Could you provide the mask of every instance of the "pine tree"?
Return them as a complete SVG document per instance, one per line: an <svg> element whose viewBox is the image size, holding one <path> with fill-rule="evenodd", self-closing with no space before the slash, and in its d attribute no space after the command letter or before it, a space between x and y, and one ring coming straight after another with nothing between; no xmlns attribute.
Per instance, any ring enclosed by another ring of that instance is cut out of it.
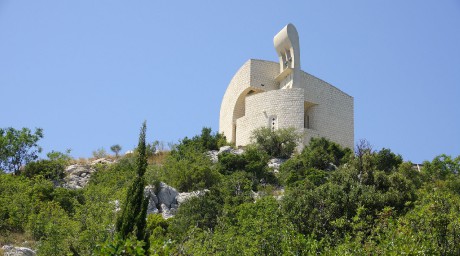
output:
<svg viewBox="0 0 460 256"><path fill-rule="evenodd" d="M148 245L148 235L146 232L146 215L148 203L148 199L144 195L144 191L145 183L144 174L147 168L146 147L145 139L146 135L146 122L144 121L141 130L139 138L136 176L130 187L128 188L126 200L120 216L118 217L116 225L116 230L122 239L126 239L130 234L134 234L138 240L144 240Z"/></svg>

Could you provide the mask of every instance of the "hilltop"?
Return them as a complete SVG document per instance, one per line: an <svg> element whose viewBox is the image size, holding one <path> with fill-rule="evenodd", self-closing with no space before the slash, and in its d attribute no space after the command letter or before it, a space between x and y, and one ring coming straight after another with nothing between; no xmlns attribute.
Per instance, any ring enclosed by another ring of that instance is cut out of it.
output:
<svg viewBox="0 0 460 256"><path fill-rule="evenodd" d="M106 156L105 160L74 160L64 153L55 152L46 159L30 161L14 175L10 173L0 173L0 247L7 245L32 248L38 255L93 255L125 251L120 255L210 255L277 255L292 254L299 255L320 254L324 255L413 254L427 254L456 255L460 254L460 177L460 156L454 157L442 155L424 163L420 170L389 149L374 150L366 141L359 142L354 151L322 138L311 139L310 144L297 153L292 145L297 137L292 130L254 133L253 143L241 150L226 144L225 138L205 127L200 135L183 139L168 151L146 150L145 185L142 193L149 198L149 212L146 216L145 230L148 240L139 240L131 236L120 240L115 225L127 203L128 190L134 184L142 154L137 150L123 156ZM72 174L86 181L76 186L69 186Z"/></svg>

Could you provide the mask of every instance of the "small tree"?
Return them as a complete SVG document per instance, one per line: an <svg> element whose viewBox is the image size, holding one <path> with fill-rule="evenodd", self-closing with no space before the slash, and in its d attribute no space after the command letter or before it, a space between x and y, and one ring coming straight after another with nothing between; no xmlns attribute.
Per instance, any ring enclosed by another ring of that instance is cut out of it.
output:
<svg viewBox="0 0 460 256"><path fill-rule="evenodd" d="M37 142L43 137L43 131L41 128L37 128L33 134L29 128L22 128L20 131L10 127L3 129L0 128L0 169L9 172L19 173L20 167L38 158L38 153L40 153L42 149L38 146Z"/></svg>
<svg viewBox="0 0 460 256"><path fill-rule="evenodd" d="M272 157L285 158L289 158L295 150L297 143L301 136L295 132L295 128L286 128L278 129L274 131L267 127L262 127L257 129L252 132L251 141L256 144L258 148L268 153Z"/></svg>
<svg viewBox="0 0 460 256"><path fill-rule="evenodd" d="M111 151L115 153L115 154L118 159L119 153L121 150L122 149L120 145L118 144L116 144L110 147Z"/></svg>
<svg viewBox="0 0 460 256"><path fill-rule="evenodd" d="M145 140L146 134L146 122L144 122L142 126L139 138L137 162L137 173L132 183L128 189L125 202L122 208L121 214L117 220L116 225L116 230L123 240L127 239L130 234L134 234L139 241L145 241L148 245L148 234L145 232L146 228L146 215L148 203L148 199L144 195L145 180L144 175L147 167L146 146Z"/></svg>
<svg viewBox="0 0 460 256"><path fill-rule="evenodd" d="M104 148L100 148L92 152L94 158L98 159L101 158L105 158L107 157L107 153L105 149Z"/></svg>

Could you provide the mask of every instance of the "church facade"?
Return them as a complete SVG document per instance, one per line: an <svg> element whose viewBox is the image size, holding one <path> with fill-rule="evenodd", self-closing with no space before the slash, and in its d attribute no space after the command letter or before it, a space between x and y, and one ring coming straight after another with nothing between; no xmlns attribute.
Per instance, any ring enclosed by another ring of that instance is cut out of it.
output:
<svg viewBox="0 0 460 256"><path fill-rule="evenodd" d="M250 138L253 130L262 127L268 127L273 130L283 128L294 127L298 133L303 134L302 146L307 145L312 137L324 137L341 145L352 149L354 145L354 105L353 98L332 85L301 70L300 65L300 53L299 38L296 28L291 24L287 24L274 38L274 45L279 58L278 62L250 59L239 69L232 79L224 95L221 106L220 113L219 132L224 134L228 140L238 146L244 146L250 143Z"/></svg>

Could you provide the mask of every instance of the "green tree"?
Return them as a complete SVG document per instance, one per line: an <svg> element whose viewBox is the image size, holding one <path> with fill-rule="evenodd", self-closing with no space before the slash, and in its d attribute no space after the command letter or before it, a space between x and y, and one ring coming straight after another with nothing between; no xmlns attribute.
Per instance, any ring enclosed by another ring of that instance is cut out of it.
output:
<svg viewBox="0 0 460 256"><path fill-rule="evenodd" d="M114 144L116 145L113 145L110 147L111 151L115 153L117 158L118 158L119 154L119 153L121 150L122 149L120 145L118 144Z"/></svg>
<svg viewBox="0 0 460 256"><path fill-rule="evenodd" d="M31 178L37 175L43 175L46 179L53 180L57 181L65 177L65 167L70 163L71 157L69 156L70 150L67 150L66 153L63 153L55 151L49 152L47 155L49 159L45 159L34 162L31 162L26 165L23 171L21 171L21 175Z"/></svg>
<svg viewBox="0 0 460 256"><path fill-rule="evenodd" d="M401 155L396 155L389 149L382 148L376 155L376 166L377 170L388 172L396 170L399 166L399 165L403 163L403 160Z"/></svg>
<svg viewBox="0 0 460 256"><path fill-rule="evenodd" d="M296 133L294 128L284 128L273 131L269 128L265 127L260 127L262 128L257 129L252 132L251 141L260 149L268 153L271 157L284 158L290 158L295 149L298 141L302 136Z"/></svg>
<svg viewBox="0 0 460 256"><path fill-rule="evenodd" d="M144 175L147 167L146 148L145 138L146 136L146 122L144 122L142 126L139 138L138 150L136 175L126 194L126 200L124 204L120 215L116 223L116 230L121 237L121 239L127 239L132 232L139 241L143 241L148 242L148 235L145 231L146 227L146 213L149 199L144 196L144 190L145 184Z"/></svg>
<svg viewBox="0 0 460 256"><path fill-rule="evenodd" d="M424 161L422 170L425 174L433 179L439 179L443 180L454 175L458 175L460 172L460 156L454 159L450 156L443 154L435 157L431 162L427 161Z"/></svg>
<svg viewBox="0 0 460 256"><path fill-rule="evenodd" d="M333 170L345 163L348 162L352 154L351 150L347 148L343 148L339 145L324 138L312 138L309 143L300 154L293 157L280 166L280 180L286 185L293 185L299 182L303 183L306 179L316 185L319 185L325 182L329 171Z"/></svg>
<svg viewBox="0 0 460 256"><path fill-rule="evenodd" d="M229 175L238 171L243 171L249 174L253 184L252 184L254 189L256 188L260 181L262 181L265 183L277 184L277 180L272 171L269 170L267 164L269 157L265 152L253 146L247 146L243 154L239 155L230 153L222 153L218 155L218 165L216 166L219 172L225 175Z"/></svg>
<svg viewBox="0 0 460 256"><path fill-rule="evenodd" d="M194 136L192 139L185 137L170 153L165 162L164 169L164 179L166 182L182 192L209 188L220 181L220 173L213 167L212 162L206 152L218 148L218 142L222 135L218 134L212 135L210 128L203 128L201 135Z"/></svg>
<svg viewBox="0 0 460 256"><path fill-rule="evenodd" d="M42 149L38 146L37 142L43 137L43 130L40 128L36 128L34 134L29 128L22 128L20 131L10 127L4 129L0 127L0 170L11 172L18 174L21 167L22 166L38 158L38 153L40 153Z"/></svg>

